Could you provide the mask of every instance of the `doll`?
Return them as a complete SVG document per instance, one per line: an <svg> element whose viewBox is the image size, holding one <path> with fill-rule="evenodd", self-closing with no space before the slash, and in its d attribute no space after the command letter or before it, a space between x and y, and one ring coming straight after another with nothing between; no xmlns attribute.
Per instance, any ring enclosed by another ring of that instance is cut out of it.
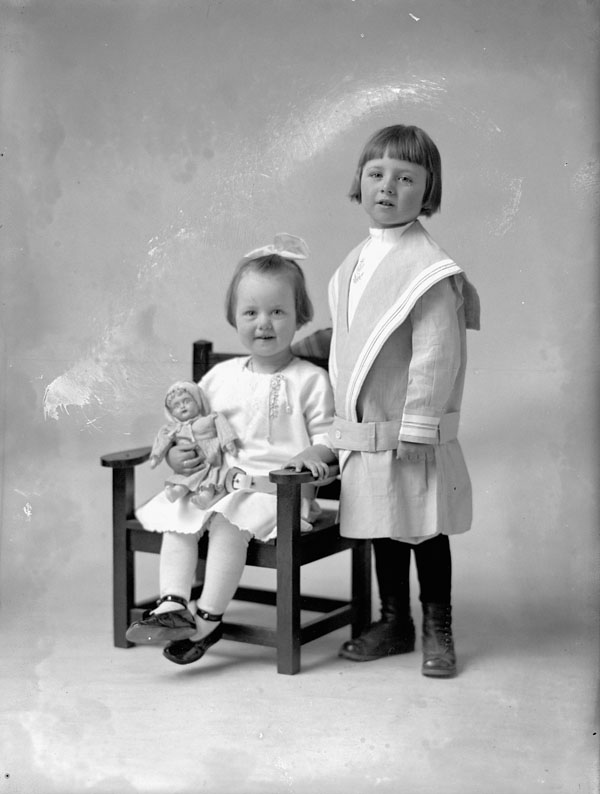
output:
<svg viewBox="0 0 600 794"><path fill-rule="evenodd" d="M232 455L237 456L236 437L227 420L221 413L211 412L206 396L198 386L192 382L180 381L170 386L165 399L165 413L169 422L160 428L153 445L149 463L153 469L164 459L169 449L180 442L190 442L195 445L198 456L203 460L200 470L190 475L171 473L165 482L165 495L169 501L174 502L191 492L190 501L201 509L206 509L225 494L224 484L227 467L223 467L223 451L227 449Z"/></svg>

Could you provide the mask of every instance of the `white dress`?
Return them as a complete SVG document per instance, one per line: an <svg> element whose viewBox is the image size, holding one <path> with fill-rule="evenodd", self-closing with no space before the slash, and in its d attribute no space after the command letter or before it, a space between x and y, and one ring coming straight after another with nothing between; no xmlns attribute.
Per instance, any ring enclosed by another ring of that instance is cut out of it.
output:
<svg viewBox="0 0 600 794"><path fill-rule="evenodd" d="M237 458L224 452L225 466L240 468L252 475L267 475L272 470L281 468L288 460L309 445L326 443L333 416L333 396L327 373L321 368L296 357L280 372L273 374L254 373L248 367L249 357L238 357L213 366L199 384L206 394L212 410L223 414L240 440L240 448ZM221 513L233 524L262 540L267 540L276 533L276 495L247 490L238 490L225 496L207 510L202 510L192 504L188 495L173 503L169 502L162 491L136 510L136 516L147 531L195 533L205 529L213 513ZM303 529L310 529L309 521L318 511L318 507L309 494L302 503Z"/></svg>

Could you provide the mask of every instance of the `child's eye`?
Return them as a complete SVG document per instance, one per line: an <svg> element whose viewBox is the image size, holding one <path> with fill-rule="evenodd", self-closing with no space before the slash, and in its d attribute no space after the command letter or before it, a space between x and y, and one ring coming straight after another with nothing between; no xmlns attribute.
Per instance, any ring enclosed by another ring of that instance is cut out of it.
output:
<svg viewBox="0 0 600 794"><path fill-rule="evenodd" d="M413 180L410 177L406 176L402 176L398 178L402 181L409 184L412 184Z"/></svg>

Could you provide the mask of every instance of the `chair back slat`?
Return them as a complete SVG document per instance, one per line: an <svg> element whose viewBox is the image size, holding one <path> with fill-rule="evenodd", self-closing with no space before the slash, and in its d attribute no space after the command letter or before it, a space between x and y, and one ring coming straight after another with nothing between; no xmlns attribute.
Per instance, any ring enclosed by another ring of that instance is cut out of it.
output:
<svg viewBox="0 0 600 794"><path fill-rule="evenodd" d="M204 340L197 340L193 345L193 359L192 363L193 379L196 383L214 366L219 363L245 354L242 353L215 353L211 342ZM322 357L304 356L298 356L328 371L328 359Z"/></svg>

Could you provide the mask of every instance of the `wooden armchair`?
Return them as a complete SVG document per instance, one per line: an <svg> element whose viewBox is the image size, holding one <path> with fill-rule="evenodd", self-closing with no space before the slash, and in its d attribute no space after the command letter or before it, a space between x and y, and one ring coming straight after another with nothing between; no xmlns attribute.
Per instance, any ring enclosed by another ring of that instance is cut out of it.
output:
<svg viewBox="0 0 600 794"><path fill-rule="evenodd" d="M300 533L300 496L302 483L315 482L310 472L272 471L269 478L277 485L277 539L266 542L250 541L246 565L276 570L276 590L240 586L233 599L276 607L276 629L254 624L224 622L224 639L276 647L278 672L290 675L300 671L300 646L349 624L354 638L371 622L371 545L369 541L340 538L335 509L325 508L310 533ZM155 605L156 597L135 604L135 553L159 553L162 540L161 533L145 531L135 516L135 467L149 460L150 446L101 456L101 465L113 469L113 601L114 645L125 649L133 644L125 639L125 631L132 621L140 618L143 611ZM301 566L346 550L351 550L351 596L345 600L301 594ZM215 363L231 358L232 354L213 353L211 342L198 341L193 344L193 379L196 383ZM191 598L197 598L201 592L207 540L206 533L199 543L199 564ZM339 481L319 489L319 497L330 499L339 496ZM320 613L317 618L302 623L301 610ZM327 360L310 357L310 361L326 368Z"/></svg>

